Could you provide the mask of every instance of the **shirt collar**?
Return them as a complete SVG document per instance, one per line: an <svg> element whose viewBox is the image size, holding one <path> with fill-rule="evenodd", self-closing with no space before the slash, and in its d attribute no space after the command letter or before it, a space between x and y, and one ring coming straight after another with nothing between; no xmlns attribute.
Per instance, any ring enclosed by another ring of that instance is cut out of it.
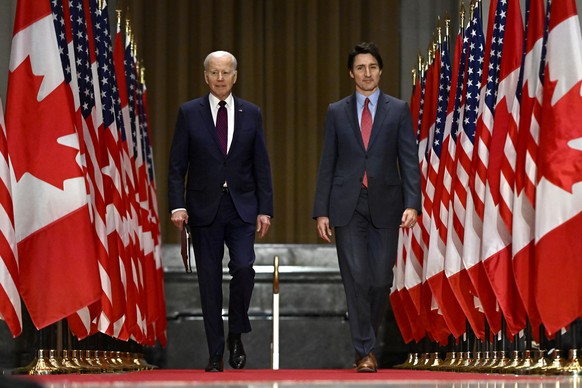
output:
<svg viewBox="0 0 582 388"><path fill-rule="evenodd" d="M376 91L369 96L366 97L369 98L371 106L376 106L380 93L379 89L376 90ZM355 92L358 106L359 106L363 107L365 102L366 96L358 92Z"/></svg>
<svg viewBox="0 0 582 388"><path fill-rule="evenodd" d="M221 100L220 100L215 96L211 93L209 93L209 102L212 107L218 109L218 105ZM233 106L233 97L232 93L224 100L226 103L226 107L228 108Z"/></svg>

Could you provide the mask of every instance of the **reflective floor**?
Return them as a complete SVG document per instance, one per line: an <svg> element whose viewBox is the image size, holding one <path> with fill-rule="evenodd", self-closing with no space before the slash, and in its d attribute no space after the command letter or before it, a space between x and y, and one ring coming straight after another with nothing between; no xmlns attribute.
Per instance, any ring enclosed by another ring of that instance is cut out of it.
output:
<svg viewBox="0 0 582 388"><path fill-rule="evenodd" d="M536 377L521 377L500 375L499 378L488 375L484 375L482 379L477 378L473 380L463 378L462 374L449 372L437 379L425 379L417 376L409 380L404 379L368 380L359 382L357 373L347 381L269 381L258 382L238 381L227 382L221 381L181 381L174 379L170 381L141 381L137 382L123 381L114 381L110 379L106 381L81 381L77 379L69 380L64 377L60 380L52 378L48 379L53 381L43 381L42 377L36 377L35 382L39 384L33 386L51 388L97 388L106 387L139 388L158 387L162 388L181 387L201 387L213 388L217 387L234 388L285 388L308 387L328 388L335 387L341 388L380 387L421 387L492 388L576 388L581 387L581 376ZM26 379L17 378L19 384L11 385L4 385L0 383L0 387L27 387L19 383L34 383Z"/></svg>

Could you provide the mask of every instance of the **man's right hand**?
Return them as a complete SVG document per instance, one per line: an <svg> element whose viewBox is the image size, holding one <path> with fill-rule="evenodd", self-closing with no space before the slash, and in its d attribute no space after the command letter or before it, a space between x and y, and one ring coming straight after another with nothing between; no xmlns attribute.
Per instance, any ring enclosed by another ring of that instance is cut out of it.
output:
<svg viewBox="0 0 582 388"><path fill-rule="evenodd" d="M316 222L317 220L317 230L320 237L321 238L329 243L331 243L332 230L331 229L329 223L329 218L327 217L317 217Z"/></svg>
<svg viewBox="0 0 582 388"><path fill-rule="evenodd" d="M183 228L184 223L188 224L188 215L186 211L187 210L177 210L171 214L171 220L174 225L181 231Z"/></svg>

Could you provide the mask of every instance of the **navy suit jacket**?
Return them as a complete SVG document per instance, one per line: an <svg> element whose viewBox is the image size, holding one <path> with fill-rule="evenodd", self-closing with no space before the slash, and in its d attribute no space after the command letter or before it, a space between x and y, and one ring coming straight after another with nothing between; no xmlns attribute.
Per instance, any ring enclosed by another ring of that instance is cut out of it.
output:
<svg viewBox="0 0 582 388"><path fill-rule="evenodd" d="M365 151L357 116L356 93L329 105L325 122L325 132L323 148L318 174L313 213L313 219L322 216L329 217L331 227L345 226L350 220L356 207L361 188L365 169L368 176L368 197L373 226L380 228L399 228L404 208L413 208L421 212L420 173L416 141L412 126L410 110L405 102L383 93L379 96L368 148Z"/></svg>
<svg viewBox="0 0 582 388"><path fill-rule="evenodd" d="M210 224L214 219L219 207L224 182L227 182L236 210L243 221L254 224L258 214L273 216L273 197L270 164L265 143L261 112L259 107L247 101L234 97L235 118L233 138L228 154L224 156L220 147L207 95L184 103L179 110L170 155L168 182L169 188L169 209L187 208L190 226L202 226Z"/></svg>

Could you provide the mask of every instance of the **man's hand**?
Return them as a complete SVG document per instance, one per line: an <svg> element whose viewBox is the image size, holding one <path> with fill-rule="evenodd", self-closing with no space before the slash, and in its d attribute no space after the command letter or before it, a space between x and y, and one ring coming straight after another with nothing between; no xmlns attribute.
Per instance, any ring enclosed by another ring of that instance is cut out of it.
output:
<svg viewBox="0 0 582 388"><path fill-rule="evenodd" d="M329 225L329 218L327 217L317 217L317 230L320 238L321 238L329 243L331 243L332 230L331 229Z"/></svg>
<svg viewBox="0 0 582 388"><path fill-rule="evenodd" d="M270 227L270 216L266 215L259 214L257 217L256 230L258 234L259 232L259 238L263 238L267 233Z"/></svg>
<svg viewBox="0 0 582 388"><path fill-rule="evenodd" d="M412 208L407 208L403 213L403 214L400 227L413 228L417 221L418 214L417 210Z"/></svg>
<svg viewBox="0 0 582 388"><path fill-rule="evenodd" d="M184 223L188 224L188 215L186 211L187 210L177 210L171 214L171 220L174 225L181 231L182 231Z"/></svg>

